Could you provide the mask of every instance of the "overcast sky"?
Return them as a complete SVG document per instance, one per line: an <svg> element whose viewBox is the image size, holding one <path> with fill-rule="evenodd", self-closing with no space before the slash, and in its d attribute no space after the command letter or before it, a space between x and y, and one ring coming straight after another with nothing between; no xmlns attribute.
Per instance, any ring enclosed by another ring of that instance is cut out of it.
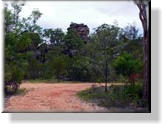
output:
<svg viewBox="0 0 167 129"><path fill-rule="evenodd" d="M64 1L54 1L56 2L48 1L29 1L27 2L26 2L21 13L21 16L26 17L30 15L33 9L39 9L42 14L43 14L39 20L38 23L40 25L44 28L62 28L64 32L69 26L71 22L79 23L83 23L87 25L90 29L91 32L93 32L93 28L95 28L102 24L106 23L107 24L112 24L116 21L117 21L119 26L121 27L125 27L129 24L135 24L140 30L141 31L142 30L142 26L138 15L139 11L137 7L133 2L134 1L76 1L68 1L70 2Z"/></svg>

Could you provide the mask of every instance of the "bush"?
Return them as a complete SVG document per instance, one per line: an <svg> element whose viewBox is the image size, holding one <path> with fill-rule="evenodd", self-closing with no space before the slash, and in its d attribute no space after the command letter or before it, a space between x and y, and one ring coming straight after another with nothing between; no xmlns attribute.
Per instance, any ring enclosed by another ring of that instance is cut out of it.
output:
<svg viewBox="0 0 167 129"><path fill-rule="evenodd" d="M123 52L123 54L116 59L115 60L113 64L113 65L115 69L118 74L121 74L125 76L129 76L133 73L136 73L141 72L142 64L142 62L140 60L134 59L132 55L125 52Z"/></svg>
<svg viewBox="0 0 167 129"><path fill-rule="evenodd" d="M104 88L102 87L96 87L96 89L90 88L86 90L82 91L77 94L80 98L86 101L90 101L97 102L97 103L99 106L103 106L109 108L114 106L119 107L126 107L130 106L134 107L138 106L144 106L142 105L141 105L142 99L142 86L140 85L137 85L133 86L110 86L108 92L104 92Z"/></svg>
<svg viewBox="0 0 167 129"><path fill-rule="evenodd" d="M131 104L135 104L133 105L137 106L139 102L142 98L142 86L140 85L136 85L134 86L129 86L113 88L113 93L112 91L113 98L124 103Z"/></svg>
<svg viewBox="0 0 167 129"><path fill-rule="evenodd" d="M134 59L132 55L125 52L123 52L123 54L117 58L115 60L113 64L114 68L115 68L116 72L118 75L122 75L128 79L129 77L129 81L130 79L131 81L130 76L134 74L141 73L142 71L142 61L138 60L139 59Z"/></svg>

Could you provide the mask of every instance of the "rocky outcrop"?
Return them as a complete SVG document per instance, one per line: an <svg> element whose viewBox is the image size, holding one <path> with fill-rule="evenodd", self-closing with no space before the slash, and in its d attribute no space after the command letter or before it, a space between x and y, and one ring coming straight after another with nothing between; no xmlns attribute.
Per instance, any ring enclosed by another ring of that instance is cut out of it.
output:
<svg viewBox="0 0 167 129"><path fill-rule="evenodd" d="M87 25L74 23L71 23L69 28L66 29L68 30L73 29L74 30L78 33L85 42L86 44L88 41L89 29Z"/></svg>

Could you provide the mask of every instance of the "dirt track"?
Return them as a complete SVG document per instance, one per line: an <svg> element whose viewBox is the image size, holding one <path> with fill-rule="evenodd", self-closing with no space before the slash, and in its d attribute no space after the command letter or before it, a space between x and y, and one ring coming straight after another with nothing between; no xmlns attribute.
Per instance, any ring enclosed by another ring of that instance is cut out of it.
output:
<svg viewBox="0 0 167 129"><path fill-rule="evenodd" d="M20 88L26 88L27 93L24 95L13 96L9 98L5 105L5 112L105 112L108 110L93 103L88 103L83 101L76 96L76 93L80 91L88 88L91 87L92 83L43 83L23 83Z"/></svg>

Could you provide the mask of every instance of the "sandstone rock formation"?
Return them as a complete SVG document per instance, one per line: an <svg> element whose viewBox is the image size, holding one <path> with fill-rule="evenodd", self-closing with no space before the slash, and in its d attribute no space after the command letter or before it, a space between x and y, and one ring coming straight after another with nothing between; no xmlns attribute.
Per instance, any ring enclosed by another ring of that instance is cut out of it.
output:
<svg viewBox="0 0 167 129"><path fill-rule="evenodd" d="M86 44L88 42L88 38L89 30L88 26L83 24L71 23L69 28L66 29L68 30L73 29L74 30L78 33L85 42Z"/></svg>

